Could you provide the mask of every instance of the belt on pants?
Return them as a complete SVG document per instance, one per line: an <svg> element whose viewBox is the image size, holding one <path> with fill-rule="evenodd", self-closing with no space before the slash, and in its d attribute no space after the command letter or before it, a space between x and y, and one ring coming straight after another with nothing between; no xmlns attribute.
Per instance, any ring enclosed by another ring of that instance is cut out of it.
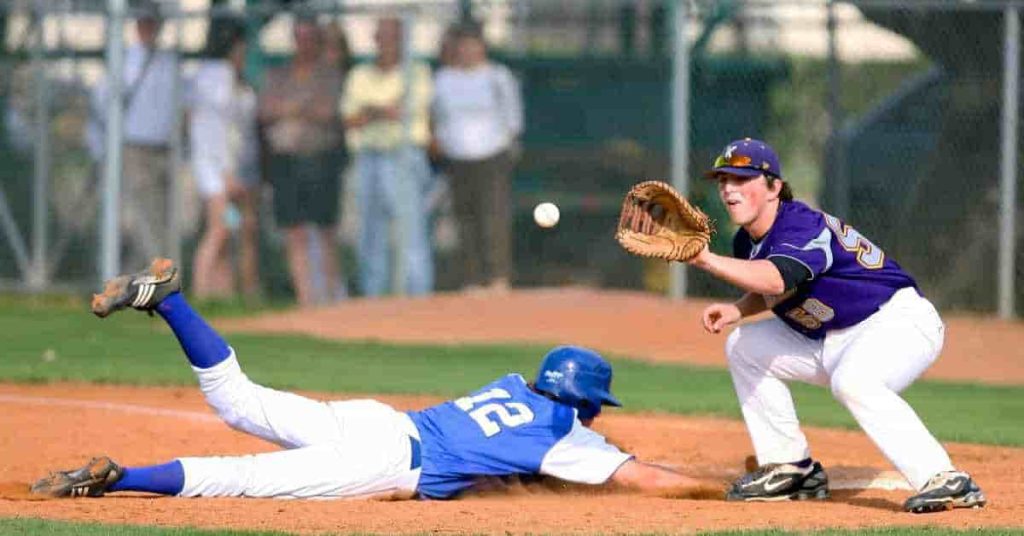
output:
<svg viewBox="0 0 1024 536"><path fill-rule="evenodd" d="M410 435L409 437L411 452L410 470L415 470L421 467L422 462L421 449L421 444L420 440Z"/></svg>

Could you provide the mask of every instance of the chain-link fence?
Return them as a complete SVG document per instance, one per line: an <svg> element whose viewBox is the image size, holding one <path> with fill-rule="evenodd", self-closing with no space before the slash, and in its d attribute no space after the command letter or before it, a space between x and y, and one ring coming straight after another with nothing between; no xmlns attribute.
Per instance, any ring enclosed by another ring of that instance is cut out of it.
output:
<svg viewBox="0 0 1024 536"><path fill-rule="evenodd" d="M207 57L211 20L241 20L251 41L243 75L260 94L270 70L291 60L295 15L343 29L357 61L374 60L376 19L390 13L405 21L410 55L438 72L445 31L469 16L482 24L492 60L510 68L522 92L523 126L508 202L511 207L509 276L514 287L573 284L666 291L670 277L665 264L642 262L623 253L611 238L622 193L638 179L671 179L673 161L687 161L689 194L721 224L713 248L727 253L732 229L713 189L699 174L729 140L749 135L773 143L797 197L849 221L916 276L924 291L943 307L994 311L1024 294L1020 224L1006 216L1021 207L1017 163L1021 144L1005 111L1019 121L1019 110L1003 106L1017 86L1005 76L1015 51L1005 36L1020 29L1007 22L1011 2L679 2L613 0L564 3L538 0L403 2L215 3L184 0L161 4L165 21L158 42L179 55L182 87L175 110L187 110L188 84ZM0 275L9 283L41 288L64 286L93 287L101 275L102 165L94 165L83 142L92 88L103 80L109 2L64 1L6 3L2 13L4 134L0 140L3 161L0 206ZM465 226L459 226L450 167L436 157L426 187L414 194L427 206L435 291L465 288ZM176 128L167 143L174 180L165 201L180 223L172 225L183 266L190 267L204 228L202 204L191 169L187 129ZM367 259L359 254L361 228L388 216L362 214L356 156L352 153L337 196L341 219L333 238L340 247L342 288L361 294ZM266 182L260 196L260 289L269 295L290 296L288 237L274 217L273 188ZM675 21L682 19L689 73L685 154L673 153L673 87L679 58L674 52ZM689 296L727 296L734 292L701 273L687 273ZM532 223L532 209L539 201L554 201L563 212L559 226L544 230ZM134 41L134 4L127 6L125 30L129 47ZM402 244L409 232L398 230L377 238ZM312 232L308 241L314 259L323 245ZM406 259L388 250L401 276ZM312 278L325 288L315 262ZM474 226L486 228L488 216L482 214Z"/></svg>
<svg viewBox="0 0 1024 536"><path fill-rule="evenodd" d="M1021 297L1022 266L1020 229L1007 216L1021 207L1019 194L1006 187L1021 181L1017 164L1022 144L1014 131L1019 120L1019 90L1012 101L1009 97L1019 83L1019 67L1008 70L1016 76L1006 77L1009 58L1019 65L1019 12L1012 15L996 2L966 10L962 4L946 3L929 7L868 5L860 9L867 25L898 34L912 46L915 53L899 75L899 85L859 110L852 80L879 80L841 62L837 97L841 128L833 135L835 157L827 170L835 187L825 190L824 203L846 213L916 276L932 298L942 306L1010 313L1011 293Z"/></svg>

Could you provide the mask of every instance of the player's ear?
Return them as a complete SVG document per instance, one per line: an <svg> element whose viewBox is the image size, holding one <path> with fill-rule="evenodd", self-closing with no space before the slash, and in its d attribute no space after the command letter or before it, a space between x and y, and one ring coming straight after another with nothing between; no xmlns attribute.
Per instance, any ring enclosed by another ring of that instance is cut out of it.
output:
<svg viewBox="0 0 1024 536"><path fill-rule="evenodd" d="M774 200L779 198L782 192L784 183L781 179L767 175L763 175L763 176L767 182L769 193L769 200Z"/></svg>

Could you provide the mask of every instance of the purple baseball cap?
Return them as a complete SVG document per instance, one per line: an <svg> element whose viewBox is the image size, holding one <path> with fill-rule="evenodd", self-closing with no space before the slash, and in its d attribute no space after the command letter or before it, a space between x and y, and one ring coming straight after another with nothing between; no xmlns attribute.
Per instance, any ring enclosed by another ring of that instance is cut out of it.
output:
<svg viewBox="0 0 1024 536"><path fill-rule="evenodd" d="M764 174L781 179L781 169L778 158L774 150L765 142L750 138L743 138L729 143L715 160L711 170L704 173L707 178L714 178L717 174L722 173L748 177L754 177Z"/></svg>

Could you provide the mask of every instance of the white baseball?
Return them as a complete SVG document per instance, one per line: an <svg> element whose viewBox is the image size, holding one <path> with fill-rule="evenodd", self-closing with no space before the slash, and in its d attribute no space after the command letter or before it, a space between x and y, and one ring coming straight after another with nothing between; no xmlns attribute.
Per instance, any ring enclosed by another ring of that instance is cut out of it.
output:
<svg viewBox="0 0 1024 536"><path fill-rule="evenodd" d="M535 222L541 227L546 228L550 228L554 226L559 222L560 214L558 207L554 204L550 202L544 202L537 205L534 209L533 214Z"/></svg>

